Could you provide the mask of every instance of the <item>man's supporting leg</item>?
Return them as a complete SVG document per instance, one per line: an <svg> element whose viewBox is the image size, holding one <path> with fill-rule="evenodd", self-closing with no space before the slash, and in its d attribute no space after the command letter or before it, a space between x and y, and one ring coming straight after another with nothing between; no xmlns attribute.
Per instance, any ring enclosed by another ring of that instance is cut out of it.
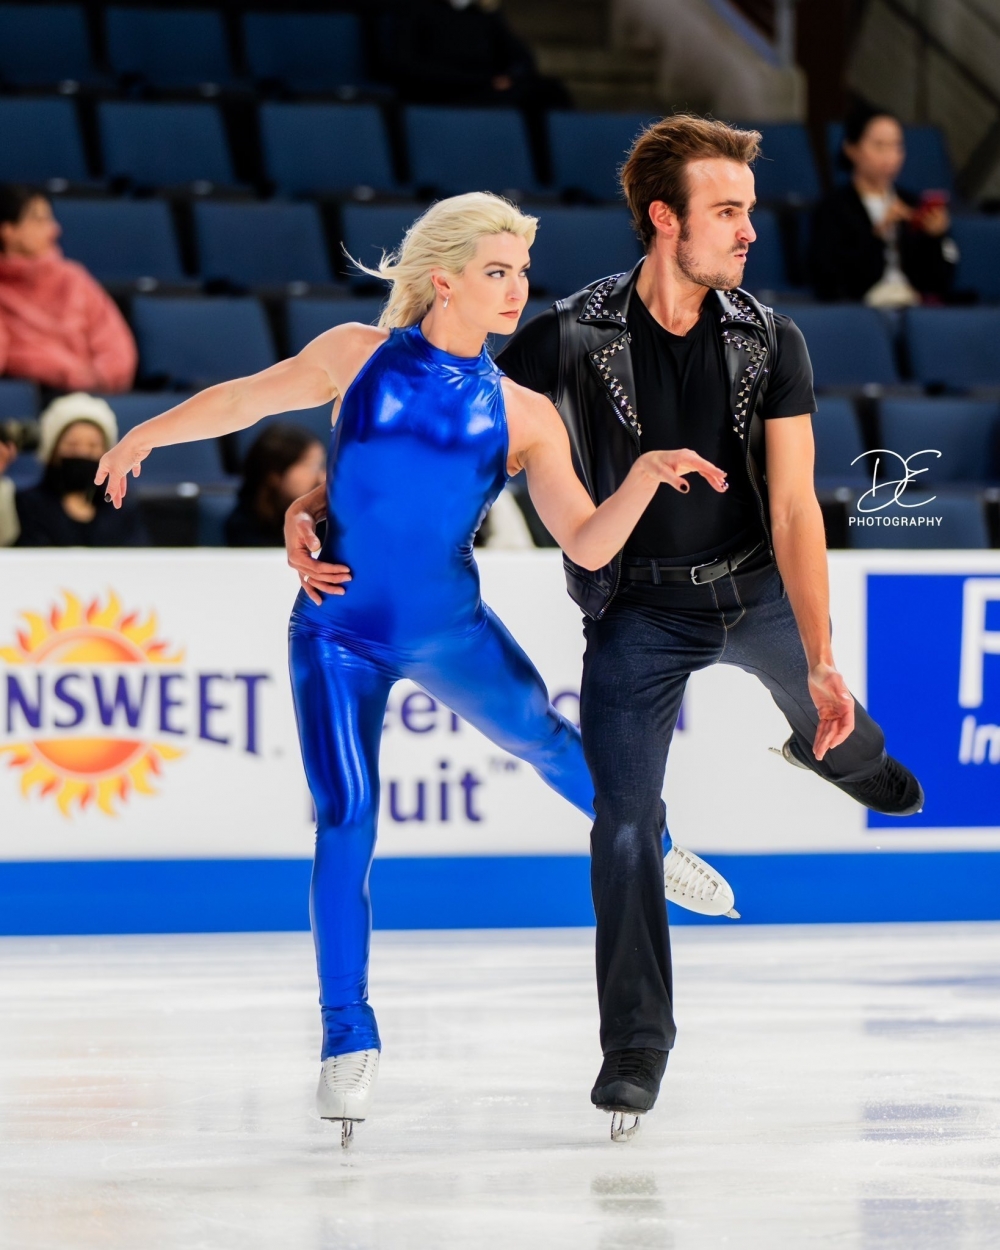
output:
<svg viewBox="0 0 1000 1250"><path fill-rule="evenodd" d="M603 1053L645 1047L667 1052L673 1045L672 976L667 914L663 888L662 807L661 795L669 745L690 670L710 662L721 648L721 625L715 645L703 641L704 628L687 636L673 621L654 624L645 613L618 607L601 620L587 622L581 712L584 746L595 788L596 819L592 833L592 888L597 921L596 958Z"/></svg>
<svg viewBox="0 0 1000 1250"><path fill-rule="evenodd" d="M322 1059L381 1047L375 1017L366 997L371 925L369 874L375 845L379 790L378 759L383 719L393 677L346 648L309 630L293 626L290 641L290 667L304 766L317 811L317 838L310 897L310 912L318 967L323 1025Z"/></svg>

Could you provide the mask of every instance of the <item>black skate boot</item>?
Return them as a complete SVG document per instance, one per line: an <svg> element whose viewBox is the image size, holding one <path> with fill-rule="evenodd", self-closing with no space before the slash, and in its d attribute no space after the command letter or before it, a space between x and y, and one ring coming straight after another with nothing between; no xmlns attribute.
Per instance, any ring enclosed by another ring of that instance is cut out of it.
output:
<svg viewBox="0 0 1000 1250"><path fill-rule="evenodd" d="M592 1103L597 1107L612 1114L611 1137L613 1141L626 1140L638 1131L640 1116L654 1107L667 1061L669 1052L648 1048L636 1048L610 1052L606 1055L591 1094ZM626 1127L627 1120L634 1120L630 1127Z"/></svg>
<svg viewBox="0 0 1000 1250"><path fill-rule="evenodd" d="M841 781L825 778L861 804L878 813L899 816L908 816L921 812L924 802L924 793L918 780L898 761L887 755L880 769L871 777L862 781ZM790 763L798 767L816 771L793 734L783 745L781 754Z"/></svg>

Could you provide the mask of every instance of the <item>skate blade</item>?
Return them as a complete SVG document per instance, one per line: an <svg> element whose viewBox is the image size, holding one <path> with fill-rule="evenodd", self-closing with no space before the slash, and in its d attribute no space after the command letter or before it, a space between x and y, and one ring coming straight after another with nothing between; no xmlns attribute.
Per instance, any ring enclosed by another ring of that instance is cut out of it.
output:
<svg viewBox="0 0 1000 1250"><path fill-rule="evenodd" d="M633 1138L639 1131L641 1118L639 1114L616 1111L611 1113L610 1141L616 1142L627 1141ZM628 1125L629 1119L634 1122Z"/></svg>
<svg viewBox="0 0 1000 1250"><path fill-rule="evenodd" d="M733 920L737 920L741 918L740 914L734 907L724 914L729 918Z"/></svg>
<svg viewBox="0 0 1000 1250"><path fill-rule="evenodd" d="M357 1123L363 1123L365 1121L338 1117L319 1117L325 1122L333 1124L340 1123L341 1127L341 1146L345 1149L350 1146L354 1138L354 1125Z"/></svg>

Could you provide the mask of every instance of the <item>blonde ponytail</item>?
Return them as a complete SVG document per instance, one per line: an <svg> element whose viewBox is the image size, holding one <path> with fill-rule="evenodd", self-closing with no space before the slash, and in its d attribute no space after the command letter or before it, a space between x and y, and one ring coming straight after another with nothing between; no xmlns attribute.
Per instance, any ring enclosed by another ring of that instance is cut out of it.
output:
<svg viewBox="0 0 1000 1250"><path fill-rule="evenodd" d="M480 238L507 232L523 238L530 248L536 233L537 219L523 213L512 203L491 193L474 192L437 201L412 223L398 248L391 253L384 253L377 267L372 268L351 259L360 271L391 283L391 291L378 323L383 328L407 327L417 323L427 314L434 300L434 290L430 275L433 268L441 268L453 274L460 274L475 254Z"/></svg>

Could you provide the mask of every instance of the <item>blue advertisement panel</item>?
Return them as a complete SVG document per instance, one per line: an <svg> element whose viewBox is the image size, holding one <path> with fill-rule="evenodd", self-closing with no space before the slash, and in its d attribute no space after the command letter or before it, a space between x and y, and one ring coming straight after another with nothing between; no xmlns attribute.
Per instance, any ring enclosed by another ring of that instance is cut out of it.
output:
<svg viewBox="0 0 1000 1250"><path fill-rule="evenodd" d="M869 709L883 727L893 752L921 778L927 798L922 813L904 820L868 813L868 827L898 829L908 827L982 828L1000 826L1000 578L951 574L878 574L867 577L867 672Z"/></svg>

